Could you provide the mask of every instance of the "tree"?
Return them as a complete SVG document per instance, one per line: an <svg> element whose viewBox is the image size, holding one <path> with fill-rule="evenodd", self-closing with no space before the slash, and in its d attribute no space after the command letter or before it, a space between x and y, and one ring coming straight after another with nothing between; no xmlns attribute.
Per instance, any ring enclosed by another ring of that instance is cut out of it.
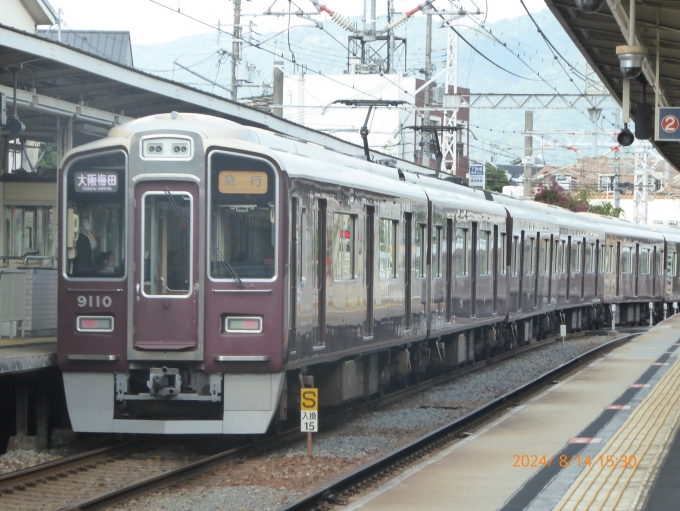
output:
<svg viewBox="0 0 680 511"><path fill-rule="evenodd" d="M590 205L588 200L589 190L583 190L575 195L568 192L561 187L553 176L549 176L549 182L547 186L543 182L539 186L538 191L534 197L534 201L541 202L562 207L574 212L585 212L589 210Z"/></svg>
<svg viewBox="0 0 680 511"><path fill-rule="evenodd" d="M603 202L603 203L592 205L590 205L589 212L596 214L608 216L619 218L623 212L623 210L621 207L615 208L612 203L608 202Z"/></svg>
<svg viewBox="0 0 680 511"><path fill-rule="evenodd" d="M487 162L485 165L485 189L491 191L498 192L502 192L503 186L509 185L509 181L503 169L495 166Z"/></svg>

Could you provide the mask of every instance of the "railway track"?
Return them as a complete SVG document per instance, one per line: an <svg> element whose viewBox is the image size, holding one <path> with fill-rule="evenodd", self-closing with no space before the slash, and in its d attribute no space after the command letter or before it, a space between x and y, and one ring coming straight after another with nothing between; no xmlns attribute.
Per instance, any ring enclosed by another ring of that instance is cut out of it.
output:
<svg viewBox="0 0 680 511"><path fill-rule="evenodd" d="M0 476L0 508L4 511L16 511L44 509L81 511L102 509L163 487L178 485L196 475L216 468L230 460L264 450L273 449L301 438L297 427L273 436L242 444L203 456L184 456L175 452L168 457L168 450L155 451L151 448L142 449L130 443L107 447ZM513 392L494 401L450 425L445 426L407 446L314 492L310 496L284 509L308 509L321 500L327 504L344 498L336 495L346 495L346 487L350 487L367 474L368 481L376 481L390 473L411 462L413 456L421 457L446 442L462 428L469 428L512 400L543 382L554 378L554 373L566 370L581 360L622 342L636 335L632 334L614 340L587 353ZM561 338L553 338L519 348L463 368L443 374L389 394L379 399L354 405L326 418L323 429L328 429L336 423L408 398L433 386L440 385L534 349L558 342ZM570 336L572 338L586 335L581 333Z"/></svg>

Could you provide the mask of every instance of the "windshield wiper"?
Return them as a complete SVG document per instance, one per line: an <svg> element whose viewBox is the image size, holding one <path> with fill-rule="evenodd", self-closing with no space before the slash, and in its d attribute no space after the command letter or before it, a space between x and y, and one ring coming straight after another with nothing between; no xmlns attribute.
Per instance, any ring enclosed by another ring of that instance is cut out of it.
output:
<svg viewBox="0 0 680 511"><path fill-rule="evenodd" d="M219 248L215 247L215 251L218 259L223 265L234 279L236 281L239 288L244 289L245 287L242 281L228 261L224 258L219 249Z"/></svg>
<svg viewBox="0 0 680 511"><path fill-rule="evenodd" d="M176 212L180 218L182 223L183 227L187 227L187 221L184 215L168 188L164 188L164 192L167 196L172 204Z"/></svg>

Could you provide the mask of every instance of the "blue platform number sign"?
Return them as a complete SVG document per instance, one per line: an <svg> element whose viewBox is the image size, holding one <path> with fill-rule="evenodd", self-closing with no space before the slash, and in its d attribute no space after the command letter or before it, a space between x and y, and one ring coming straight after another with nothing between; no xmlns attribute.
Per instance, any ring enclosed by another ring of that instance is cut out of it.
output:
<svg viewBox="0 0 680 511"><path fill-rule="evenodd" d="M301 432L313 433L318 431L318 388L302 388L300 396L301 398Z"/></svg>
<svg viewBox="0 0 680 511"><path fill-rule="evenodd" d="M659 108L658 125L658 136L657 140L662 141L680 141L680 108L664 107Z"/></svg>
<svg viewBox="0 0 680 511"><path fill-rule="evenodd" d="M469 187L478 187L484 189L485 187L485 169L484 165L470 165L469 170Z"/></svg>

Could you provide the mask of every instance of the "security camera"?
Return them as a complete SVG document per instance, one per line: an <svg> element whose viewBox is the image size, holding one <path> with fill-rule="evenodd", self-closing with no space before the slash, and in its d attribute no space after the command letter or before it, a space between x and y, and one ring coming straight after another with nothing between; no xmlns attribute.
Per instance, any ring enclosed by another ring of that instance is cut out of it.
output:
<svg viewBox="0 0 680 511"><path fill-rule="evenodd" d="M587 13L593 13L599 11L604 4L606 0L575 0L576 7L580 10Z"/></svg>
<svg viewBox="0 0 680 511"><path fill-rule="evenodd" d="M628 123L624 123L624 127L618 135L617 140L620 145L626 147L631 146L634 141L635 137L628 127Z"/></svg>
<svg viewBox="0 0 680 511"><path fill-rule="evenodd" d="M616 52L619 59L621 72L624 78L635 79L641 74L643 61L646 54L646 49L644 46L632 45L622 45L616 47Z"/></svg>

